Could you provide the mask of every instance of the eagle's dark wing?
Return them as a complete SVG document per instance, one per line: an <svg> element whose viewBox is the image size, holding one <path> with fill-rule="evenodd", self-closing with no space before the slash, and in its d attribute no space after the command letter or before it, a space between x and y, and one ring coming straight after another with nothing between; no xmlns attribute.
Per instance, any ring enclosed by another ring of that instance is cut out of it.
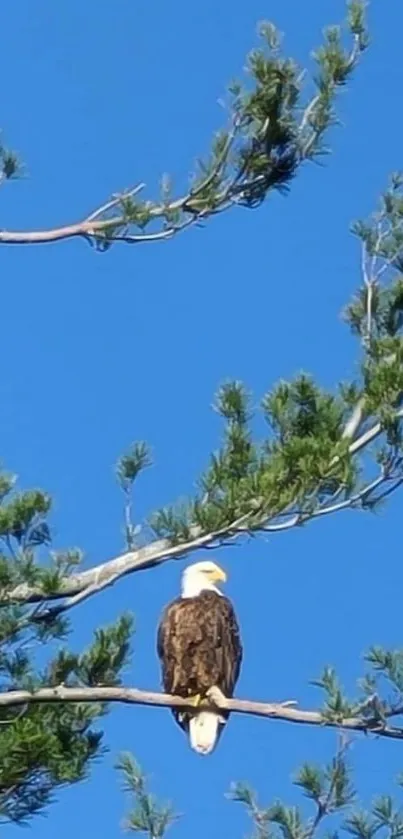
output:
<svg viewBox="0 0 403 839"><path fill-rule="evenodd" d="M178 625L178 613L180 605L182 601L178 598L170 603L165 609L163 613L158 627L157 638L157 652L161 663L162 673L162 684L166 693L174 693L175 683L175 671L178 676L178 664L180 664L181 653L180 648L180 632L178 637L177 629Z"/></svg>
<svg viewBox="0 0 403 839"><path fill-rule="evenodd" d="M231 697L239 677L243 653L238 622L231 601L224 597L220 597L220 604L217 604L217 610L215 623L216 627L215 648L215 653L217 660L217 680L215 683L221 690L226 697Z"/></svg>
<svg viewBox="0 0 403 839"><path fill-rule="evenodd" d="M166 692L183 696L205 695L212 685L218 686L225 696L231 697L239 675L242 658L242 648L238 623L230 600L211 591L206 591L193 598L178 598L166 607L159 624L157 638L157 649L162 668L162 683Z"/></svg>

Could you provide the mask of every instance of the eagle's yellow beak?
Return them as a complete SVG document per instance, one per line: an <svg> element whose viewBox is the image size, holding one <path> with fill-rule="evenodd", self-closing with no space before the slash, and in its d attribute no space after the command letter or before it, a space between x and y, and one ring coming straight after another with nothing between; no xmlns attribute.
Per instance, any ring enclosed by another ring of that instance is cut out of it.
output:
<svg viewBox="0 0 403 839"><path fill-rule="evenodd" d="M224 570L222 569L217 565L214 569L209 572L209 576L212 581L215 582L221 582L225 583L227 580L227 576Z"/></svg>

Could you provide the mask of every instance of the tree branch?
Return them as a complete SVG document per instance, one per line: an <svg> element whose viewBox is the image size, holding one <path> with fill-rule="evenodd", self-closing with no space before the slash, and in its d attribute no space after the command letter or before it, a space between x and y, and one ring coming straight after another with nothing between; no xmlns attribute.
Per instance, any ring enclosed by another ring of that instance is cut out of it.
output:
<svg viewBox="0 0 403 839"><path fill-rule="evenodd" d="M180 558L190 551L205 547L224 535L228 536L236 523L232 526L225 527L221 530L201 535L200 528L193 528L191 541L172 546L170 539L159 539L135 551L127 552L113 559L80 573L63 578L59 590L51 593L44 593L40 587L23 583L9 591L2 591L0 595L0 606L11 602L30 603L58 599L71 596L71 602L67 601L70 607L83 600L87 596L111 585L124 576L135 571L148 569L168 560Z"/></svg>
<svg viewBox="0 0 403 839"><path fill-rule="evenodd" d="M61 685L50 688L43 688L33 692L23 690L9 691L0 694L0 707L5 707L54 702L100 702L191 709L195 707L187 700L179 696L124 687L67 687ZM338 721L325 719L319 710L300 710L291 706L292 702L276 703L259 702L234 698L226 699L220 692L213 689L214 695L206 703L206 707L238 713L296 723L372 733L378 736L396 739L403 739L403 728L365 719L358 716L350 717ZM403 709L396 709L393 714L403 713Z"/></svg>
<svg viewBox="0 0 403 839"><path fill-rule="evenodd" d="M53 592L44 592L41 587L24 583L18 585L13 589L0 591L0 606L12 603L37 603L67 598L63 604L38 614L36 620L41 621L58 615L113 584L122 577L134 572L155 567L169 560L182 559L185 555L202 548L210 547L224 539L232 539L252 531L277 532L290 529L316 518L353 507L367 498L370 493L386 479L381 476L350 497L338 503L321 506L309 513L293 513L285 522L271 523L269 514L265 513L257 520L253 511L246 514L218 530L205 533L197 525L190 529L190 537L188 541L173 545L169 539L159 539L136 550L127 552L87 570L79 573L64 577L58 590ZM381 422L377 422L349 445L349 452L353 455L374 441L384 431ZM396 412L396 418L403 418L403 408ZM337 455L332 461L332 465L338 461Z"/></svg>
<svg viewBox="0 0 403 839"><path fill-rule="evenodd" d="M314 80L317 91L306 104L301 116L302 77L294 63L278 54L280 39L274 27L268 23L260 25L263 46L249 55L247 69L254 82L253 92L248 92L238 83L231 85L231 113L229 130L218 135L213 143L208 164L200 162L197 179L183 195L172 199L167 183L161 186L162 201L133 201L144 183L111 198L80 221L52 229L27 232L0 230L0 244L43 244L79 237L103 251L114 242L136 243L170 239L182 230L216 214L238 205L252 208L260 205L274 189L284 190L304 162L314 160L323 150L323 136L334 123L333 104L337 92L349 79L368 43L363 1L355 4L355 17L348 11L347 29L352 39L351 49L344 49L340 31L325 34L325 43L314 54L318 72ZM3 176L10 177L17 171L16 161L8 156L8 167L3 166ZM157 232L146 232L149 223L157 223Z"/></svg>
<svg viewBox="0 0 403 839"><path fill-rule="evenodd" d="M168 224L160 232L132 234L126 231L132 224L125 211L125 202L133 198L145 187L142 183L132 189L116 195L94 211L85 219L80 222L47 230L23 232L0 230L0 244L46 244L71 238L81 237L96 245L97 239L113 231L113 241L122 241L128 243L152 242L169 239L177 233L201 220L207 215L211 215L218 210L210 208L207 213L202 209L195 210L190 203L209 187L225 165L239 126L239 120L236 118L222 150L210 174L196 187L180 198L166 203L158 203L152 206L147 205L147 214L150 220L164 218L173 213L189 213L190 217L186 218L179 223ZM227 199L227 193L217 196L218 204L223 205ZM117 210L116 216L105 216L112 210Z"/></svg>

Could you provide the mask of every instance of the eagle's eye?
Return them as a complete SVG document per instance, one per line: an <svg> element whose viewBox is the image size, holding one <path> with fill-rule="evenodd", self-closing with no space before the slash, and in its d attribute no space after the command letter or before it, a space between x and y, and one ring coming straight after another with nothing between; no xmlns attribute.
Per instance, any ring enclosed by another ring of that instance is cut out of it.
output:
<svg viewBox="0 0 403 839"><path fill-rule="evenodd" d="M224 571L217 566L209 569L206 569L204 573L205 573L208 579L214 582L226 582L227 577Z"/></svg>

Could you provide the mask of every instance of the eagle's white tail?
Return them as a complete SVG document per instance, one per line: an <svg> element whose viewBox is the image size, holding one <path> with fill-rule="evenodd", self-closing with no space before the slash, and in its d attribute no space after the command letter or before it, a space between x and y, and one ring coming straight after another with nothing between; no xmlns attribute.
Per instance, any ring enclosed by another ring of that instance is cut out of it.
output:
<svg viewBox="0 0 403 839"><path fill-rule="evenodd" d="M206 755L212 752L217 741L219 733L219 726L221 723L221 718L219 714L209 711L202 711L190 719L189 724L189 732L190 744L193 749L200 754Z"/></svg>

